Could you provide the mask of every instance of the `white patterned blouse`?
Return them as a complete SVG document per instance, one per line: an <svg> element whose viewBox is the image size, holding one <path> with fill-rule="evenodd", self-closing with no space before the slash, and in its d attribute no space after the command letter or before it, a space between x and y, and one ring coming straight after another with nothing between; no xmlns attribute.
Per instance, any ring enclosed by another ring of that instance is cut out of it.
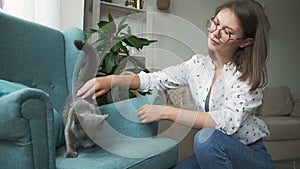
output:
<svg viewBox="0 0 300 169"><path fill-rule="evenodd" d="M262 102L262 89L258 89L250 93L250 82L237 80L241 73L236 70L236 66L233 64L225 64L222 71L214 83L212 87L209 99L209 105L208 112L216 124L216 128L229 135L236 138L245 144L250 144L263 137L269 135L269 131L265 123L255 116L255 110ZM205 106L205 102L214 77L215 70L215 66L209 56L199 55L194 55L191 59L181 64L169 67L161 71L147 74L143 72L139 73L140 81L140 90L164 90L182 87L188 85L190 89L196 105L199 111L203 113Z"/></svg>

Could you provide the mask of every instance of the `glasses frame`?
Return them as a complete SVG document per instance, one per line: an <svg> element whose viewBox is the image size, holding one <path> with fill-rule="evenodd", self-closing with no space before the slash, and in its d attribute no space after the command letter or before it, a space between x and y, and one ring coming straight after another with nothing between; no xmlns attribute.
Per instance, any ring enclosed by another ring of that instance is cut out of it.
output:
<svg viewBox="0 0 300 169"><path fill-rule="evenodd" d="M215 17L213 17L208 19L207 20L206 27L208 32L212 33L216 31L219 25L214 21ZM238 40L245 39L248 37L233 38L235 39L231 38L231 33L228 33L229 38L228 39L227 41L222 40L221 35L221 30L223 30L226 34L227 30L226 32L225 28L221 28L223 29L219 29L218 33L218 37L217 37L221 42L226 43L232 40ZM215 26L215 29L213 30L210 29L209 24L211 27L212 22Z"/></svg>

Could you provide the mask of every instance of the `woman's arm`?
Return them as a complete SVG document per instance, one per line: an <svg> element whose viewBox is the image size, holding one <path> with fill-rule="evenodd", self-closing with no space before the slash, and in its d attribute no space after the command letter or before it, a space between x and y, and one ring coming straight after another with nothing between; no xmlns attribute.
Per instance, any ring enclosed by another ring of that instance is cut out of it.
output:
<svg viewBox="0 0 300 169"><path fill-rule="evenodd" d="M79 90L77 92L77 96L84 98L86 98L91 95L95 98L106 93L110 90L111 87L116 86L126 86L131 89L138 89L140 85L140 80L138 75L134 74L132 75L113 75L101 77L97 77L92 79L85 83L83 87Z"/></svg>
<svg viewBox="0 0 300 169"><path fill-rule="evenodd" d="M149 104L142 106L138 111L138 115L140 118L142 123L148 123L154 121L163 120L163 119L172 121L185 126L194 128L198 129L205 128L215 128L216 124L207 112L201 112L189 110L186 110L179 108L169 106L157 105L147 105Z"/></svg>
<svg viewBox="0 0 300 169"><path fill-rule="evenodd" d="M147 74L142 72L138 74L128 75L113 75L101 77L97 77L90 80L77 92L77 96L85 98L93 94L93 97L97 97L104 94L109 91L110 88L114 86L124 86L130 89L154 90L165 90L173 88L176 88L187 85L187 77L189 76L190 72L189 68L191 64L195 62L199 56L195 55L193 58L181 64L175 65L176 66L171 66L161 71L151 73Z"/></svg>
<svg viewBox="0 0 300 169"><path fill-rule="evenodd" d="M199 128L212 127L216 127L214 122L208 113L204 112L200 112L182 109L169 106L157 105L143 105L138 111L138 115L140 118L142 123L147 123L164 119L172 121L186 126L201 129ZM140 80L138 75L109 75L111 76L97 77L90 80L77 92L77 96L85 98L93 94L93 97L97 97L108 92L109 89L114 86L127 86L131 89L138 89L140 85Z"/></svg>

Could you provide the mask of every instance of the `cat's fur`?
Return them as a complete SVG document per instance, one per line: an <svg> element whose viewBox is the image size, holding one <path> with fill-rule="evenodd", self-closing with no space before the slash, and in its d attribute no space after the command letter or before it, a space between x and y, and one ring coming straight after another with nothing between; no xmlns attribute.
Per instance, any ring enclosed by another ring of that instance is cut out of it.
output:
<svg viewBox="0 0 300 169"><path fill-rule="evenodd" d="M65 127L64 131L67 151L66 158L74 158L78 156L77 149L80 145L85 148L93 147L95 144L91 138L87 134L84 130L84 128L80 122L84 121L87 123L96 121L97 124L102 125L103 122L107 115L100 115L99 111L97 108L96 104L92 103L94 101L90 96L87 100L76 96L76 93L85 83L87 81L93 77L95 77L98 65L97 53L93 47L89 44L85 44L81 41L74 41L75 46L80 50L86 53L83 61L79 63L82 64L77 68L78 72L75 72L75 84L73 88L72 93L66 98L65 104L63 108L62 113L63 120ZM85 120L79 120L83 118Z"/></svg>

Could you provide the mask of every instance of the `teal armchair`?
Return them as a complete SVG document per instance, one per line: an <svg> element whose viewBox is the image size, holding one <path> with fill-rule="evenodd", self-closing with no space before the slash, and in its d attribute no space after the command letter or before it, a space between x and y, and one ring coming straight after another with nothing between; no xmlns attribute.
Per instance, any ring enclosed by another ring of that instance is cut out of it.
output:
<svg viewBox="0 0 300 169"><path fill-rule="evenodd" d="M104 126L112 129L122 137L111 141L109 148L99 146L87 149L79 149L79 157L71 159L63 157L66 152L63 131L63 125L60 113L66 97L71 92L73 72L79 52L73 45L74 40L85 39L84 32L77 28L71 28L61 31L17 18L0 12L0 119L0 168L9 169L80 169L121 169L125 168L152 169L164 169L173 166L177 160L177 142L171 139L156 136L158 123L140 124L135 112L142 104L161 104L160 96L152 95L134 98L98 107L103 114L109 114Z"/></svg>

